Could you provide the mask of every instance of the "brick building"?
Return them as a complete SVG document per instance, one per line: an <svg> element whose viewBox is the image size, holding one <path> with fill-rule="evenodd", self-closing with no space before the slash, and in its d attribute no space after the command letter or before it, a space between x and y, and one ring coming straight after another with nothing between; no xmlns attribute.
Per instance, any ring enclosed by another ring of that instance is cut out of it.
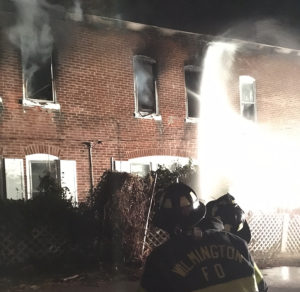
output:
<svg viewBox="0 0 300 292"><path fill-rule="evenodd" d="M31 198L37 190L39 178L46 173L61 180L62 185L68 186L77 200L83 200L92 186L96 184L105 170L112 169L142 174L162 163L169 165L175 162L184 163L190 158L198 159L199 97L192 92L198 92L204 53L211 37L94 16L85 15L84 20L78 21L71 15L50 19L51 38L47 41L47 50L33 50L36 55L24 50L20 30L15 29L17 21L14 13L2 12L1 17L0 64L0 145L1 169L0 193L2 197L15 198ZM297 107L299 102L299 84L297 80L300 65L294 61L298 59L297 50L280 50L274 47L242 43L249 49L238 52L239 56L234 63L229 82L230 101L236 113L242 113L246 118L276 129L290 127L296 131L299 118ZM282 99L289 95L289 102ZM32 45L25 42L25 47Z"/></svg>
<svg viewBox="0 0 300 292"><path fill-rule="evenodd" d="M84 199L92 185L97 183L103 171L113 168L135 172L147 171L159 162L171 163L183 157L187 160L197 156L197 124L193 122L193 117L189 118L184 82L184 66L188 64L187 71L199 75L196 66L203 42L197 36L98 17L86 17L85 22L76 22L66 18L54 20L51 28L53 32L53 48L50 56L32 76L27 73L22 56L21 50L12 43L9 33L15 22L13 14L3 13L1 17L2 23L1 39L0 78L1 111L0 118L0 154L2 158L2 196L17 198L31 197L36 190L39 176L46 169L56 176L71 176L67 178L62 177L72 191L77 190L79 200ZM148 156L157 156L149 160L131 160ZM195 116L193 108L191 114Z"/></svg>

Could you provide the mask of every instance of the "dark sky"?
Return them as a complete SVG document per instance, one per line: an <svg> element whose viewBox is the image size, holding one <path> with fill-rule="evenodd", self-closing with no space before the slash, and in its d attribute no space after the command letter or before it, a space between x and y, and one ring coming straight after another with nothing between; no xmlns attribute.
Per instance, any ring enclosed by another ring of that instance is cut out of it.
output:
<svg viewBox="0 0 300 292"><path fill-rule="evenodd" d="M254 22L261 19L270 18L275 19L284 25L295 26L300 23L300 0L198 0L104 0L100 1L86 0L81 2L83 3L83 8L97 11L101 14L113 17L117 15L123 19L155 25L203 33L218 34L223 32L231 26L243 21Z"/></svg>
<svg viewBox="0 0 300 292"><path fill-rule="evenodd" d="M230 30L232 35L226 35L226 36L246 39L261 29L256 27L256 22L267 19L277 22L275 28L271 33L276 34L279 27L282 27L288 31L292 31L293 35L300 35L300 0L80 0L84 13L94 14L136 22L193 32L204 34L218 35L222 35ZM73 6L74 0L46 0L52 4L56 4L63 5L67 8ZM12 0L0 0L0 8L4 7L7 2L12 6ZM248 32L247 35L239 36L240 26L244 32Z"/></svg>
<svg viewBox="0 0 300 292"><path fill-rule="evenodd" d="M204 34L225 36L231 38L236 38L258 42L266 43L271 45L286 46L293 48L299 48L300 44L300 15L300 0L81 0L82 6L85 13L91 13L136 22Z"/></svg>

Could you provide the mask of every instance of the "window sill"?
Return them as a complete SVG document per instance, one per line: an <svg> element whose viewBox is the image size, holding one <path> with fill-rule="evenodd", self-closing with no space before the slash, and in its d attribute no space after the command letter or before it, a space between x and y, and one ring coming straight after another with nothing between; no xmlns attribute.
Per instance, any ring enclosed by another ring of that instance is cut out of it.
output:
<svg viewBox="0 0 300 292"><path fill-rule="evenodd" d="M199 122L199 118L187 117L186 119L185 117L185 122L188 123L198 123Z"/></svg>
<svg viewBox="0 0 300 292"><path fill-rule="evenodd" d="M26 107L33 107L37 106L43 108L43 109L58 110L58 112L61 108L60 104L46 101L42 102L40 101L36 101L28 99L22 99L22 105Z"/></svg>
<svg viewBox="0 0 300 292"><path fill-rule="evenodd" d="M162 119L161 115L155 114L151 114L143 116L139 113L135 112L137 113L134 113L134 117L137 118L146 119L161 120L162 120Z"/></svg>

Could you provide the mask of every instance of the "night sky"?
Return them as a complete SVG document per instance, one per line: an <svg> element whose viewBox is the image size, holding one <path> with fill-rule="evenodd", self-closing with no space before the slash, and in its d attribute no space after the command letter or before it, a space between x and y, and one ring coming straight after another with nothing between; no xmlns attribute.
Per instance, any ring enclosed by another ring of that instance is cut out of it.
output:
<svg viewBox="0 0 300 292"><path fill-rule="evenodd" d="M210 35L224 35L230 37L246 39L257 41L253 36L253 30L261 30L261 26L255 27L255 23L267 20L268 21L276 22L272 33L276 34L280 26L294 35L300 35L300 0L80 0L83 12L89 14L93 14L141 23ZM49 3L63 6L67 9L73 6L75 0L47 0ZM0 0L0 10L4 7L13 7L12 0ZM239 35L241 30L243 30L243 34Z"/></svg>
<svg viewBox="0 0 300 292"><path fill-rule="evenodd" d="M127 20L160 26L214 35L221 34L229 28L241 22L253 22L264 19L274 19L283 25L294 27L298 27L300 22L300 0L286 0L282 1L274 0L106 0L98 1L86 0L81 2L85 11L93 11L104 16L117 17Z"/></svg>

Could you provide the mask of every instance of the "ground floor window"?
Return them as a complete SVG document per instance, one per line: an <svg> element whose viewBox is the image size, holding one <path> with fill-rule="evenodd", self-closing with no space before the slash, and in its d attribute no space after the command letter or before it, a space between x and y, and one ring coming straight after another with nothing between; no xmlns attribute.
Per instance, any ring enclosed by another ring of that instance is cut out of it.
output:
<svg viewBox="0 0 300 292"><path fill-rule="evenodd" d="M57 183L62 187L68 188L66 195L68 199L72 198L73 202L77 202L77 185L76 164L76 160L61 160L57 157L49 154L33 154L25 156L25 165L24 163L24 159L16 158L0 158L0 197L10 199L28 199L33 198L45 190L46 183L53 182ZM26 185L25 182L25 177L24 172L26 175Z"/></svg>
<svg viewBox="0 0 300 292"><path fill-rule="evenodd" d="M34 197L40 193L45 191L45 183L50 182L48 183L53 182L59 184L60 184L60 180L59 169L58 170L59 163L58 165L59 160L55 160L53 161L49 160L47 161L39 160L35 161L29 161L29 171L30 175L29 178L31 193L32 197Z"/></svg>
<svg viewBox="0 0 300 292"><path fill-rule="evenodd" d="M142 177L146 175L151 171L156 171L160 165L165 167L171 170L175 168L175 167L179 165L181 166L185 165L189 163L189 158L184 157L170 156L145 156L127 160L128 161L120 161L114 160L113 166L113 170L121 172L126 172L134 174Z"/></svg>
<svg viewBox="0 0 300 292"><path fill-rule="evenodd" d="M71 198L75 201L77 201L77 194L76 171L76 162L72 160L61 160L57 157L49 154L34 154L26 156L27 180L27 189L28 197L31 198L37 195L42 192L44 187L43 183L47 183L52 181L68 189L67 198Z"/></svg>

